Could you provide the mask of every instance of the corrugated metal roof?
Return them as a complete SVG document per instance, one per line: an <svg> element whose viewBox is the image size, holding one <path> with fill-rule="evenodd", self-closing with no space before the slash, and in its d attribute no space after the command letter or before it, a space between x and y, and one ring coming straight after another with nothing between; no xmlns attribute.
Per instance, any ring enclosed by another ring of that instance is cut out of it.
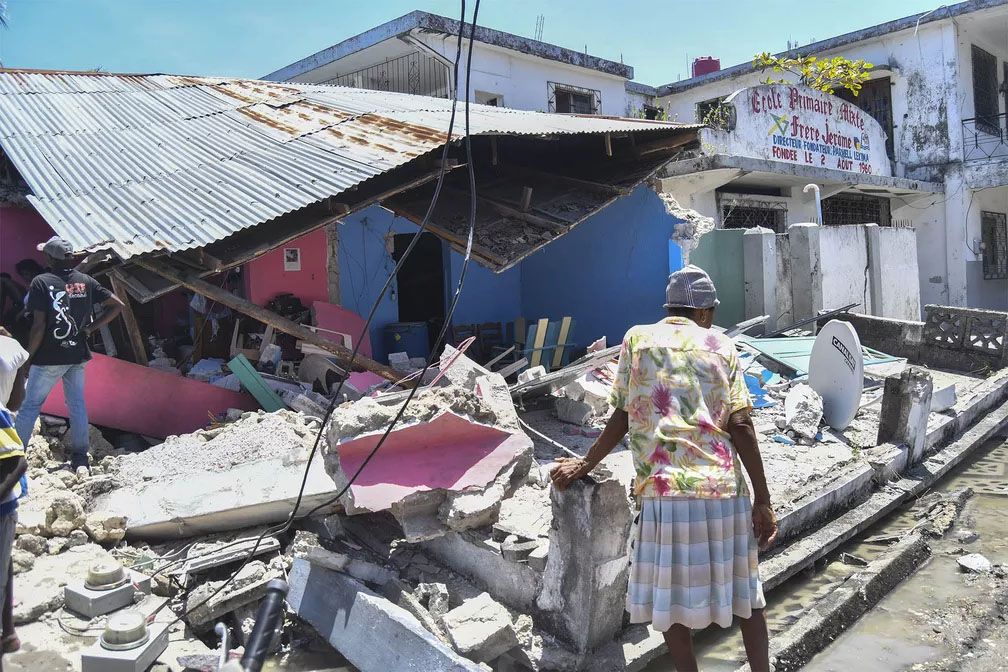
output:
<svg viewBox="0 0 1008 672"><path fill-rule="evenodd" d="M452 102L442 99L331 86L203 77L0 70L0 144L32 190L29 200L55 230L81 251L110 248L123 259L158 250L176 251L204 246L236 232L325 199L433 151L444 144ZM551 135L638 131L651 132L696 128L691 125L612 118L556 115L471 105L470 126L473 134ZM460 105L453 138L462 137L463 121Z"/></svg>

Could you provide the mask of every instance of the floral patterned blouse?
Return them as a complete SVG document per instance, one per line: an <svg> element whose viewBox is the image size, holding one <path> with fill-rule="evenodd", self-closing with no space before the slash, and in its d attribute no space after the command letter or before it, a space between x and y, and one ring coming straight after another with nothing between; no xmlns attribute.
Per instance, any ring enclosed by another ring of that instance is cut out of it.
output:
<svg viewBox="0 0 1008 672"><path fill-rule="evenodd" d="M610 405L629 413L629 445L633 454L636 473L635 489L638 496L662 496L719 499L749 494L734 447L726 429L729 415L752 406L734 345L731 339L715 331L703 328L687 318L671 317L653 325L635 326L625 335L610 399Z"/></svg>

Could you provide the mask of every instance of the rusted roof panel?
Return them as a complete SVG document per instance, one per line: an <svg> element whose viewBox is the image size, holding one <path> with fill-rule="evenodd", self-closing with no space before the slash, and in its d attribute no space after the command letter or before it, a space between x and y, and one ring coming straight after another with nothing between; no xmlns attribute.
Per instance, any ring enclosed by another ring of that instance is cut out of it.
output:
<svg viewBox="0 0 1008 672"><path fill-rule="evenodd" d="M176 251L207 245L237 232L320 201L432 152L444 143L452 107L449 100L331 86L202 77L0 70L0 144L31 188L30 201L55 230L81 251L110 248L123 259L159 250ZM554 115L472 105L469 123L474 134L542 135L623 132L668 132L696 126L624 119ZM460 105L453 138L460 138L464 129Z"/></svg>

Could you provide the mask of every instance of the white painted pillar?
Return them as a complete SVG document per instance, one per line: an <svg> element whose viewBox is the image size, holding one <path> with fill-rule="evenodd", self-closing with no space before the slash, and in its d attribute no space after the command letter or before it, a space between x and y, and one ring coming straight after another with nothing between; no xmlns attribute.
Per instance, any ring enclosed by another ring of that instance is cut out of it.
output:
<svg viewBox="0 0 1008 672"><path fill-rule="evenodd" d="M743 237L743 250L745 301L745 315L746 319L769 314L766 326L767 331L777 328L777 260L776 235L771 229L756 227L746 231Z"/></svg>
<svg viewBox="0 0 1008 672"><path fill-rule="evenodd" d="M791 225L788 230L790 242L790 277L794 322L817 316L824 303L822 282L820 236L821 227L813 223L801 223Z"/></svg>

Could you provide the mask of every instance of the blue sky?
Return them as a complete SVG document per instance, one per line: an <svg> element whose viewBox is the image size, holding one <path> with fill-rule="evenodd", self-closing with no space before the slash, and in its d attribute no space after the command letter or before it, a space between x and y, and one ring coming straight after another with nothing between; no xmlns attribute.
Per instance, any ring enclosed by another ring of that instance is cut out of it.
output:
<svg viewBox="0 0 1008 672"><path fill-rule="evenodd" d="M155 0L6 0L8 29L0 31L0 60L5 66L56 69L101 69L114 72L159 72L260 77L291 62L417 8L456 17L460 4L441 0ZM938 7L938 0L820 0L803 4L792 0L549 0L483 0L479 24L532 37L537 15L545 14L543 40L614 60L622 59L635 68L635 80L658 86L686 75L686 59L708 54L721 57L723 67L747 60L757 51L782 51L790 40L806 43Z"/></svg>

